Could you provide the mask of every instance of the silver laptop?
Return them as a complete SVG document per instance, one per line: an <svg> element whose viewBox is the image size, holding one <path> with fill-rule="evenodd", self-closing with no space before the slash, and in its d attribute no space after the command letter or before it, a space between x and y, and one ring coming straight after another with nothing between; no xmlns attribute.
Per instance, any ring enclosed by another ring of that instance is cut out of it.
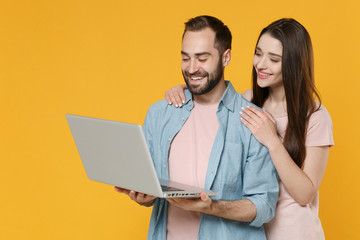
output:
<svg viewBox="0 0 360 240"><path fill-rule="evenodd" d="M81 159L86 172L89 179L100 182L143 193L162 198L187 197L199 197L201 192L205 192L210 196L214 196L218 194L216 192L174 182L166 181L158 179L151 157L144 134L140 125L113 121L67 114L66 117Z"/></svg>

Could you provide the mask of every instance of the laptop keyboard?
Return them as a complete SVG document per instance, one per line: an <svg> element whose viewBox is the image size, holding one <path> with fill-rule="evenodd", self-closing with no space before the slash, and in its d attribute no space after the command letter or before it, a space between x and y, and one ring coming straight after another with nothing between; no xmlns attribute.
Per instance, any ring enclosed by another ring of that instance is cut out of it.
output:
<svg viewBox="0 0 360 240"><path fill-rule="evenodd" d="M165 191L184 191L184 190L168 186L162 185L161 186L162 190Z"/></svg>

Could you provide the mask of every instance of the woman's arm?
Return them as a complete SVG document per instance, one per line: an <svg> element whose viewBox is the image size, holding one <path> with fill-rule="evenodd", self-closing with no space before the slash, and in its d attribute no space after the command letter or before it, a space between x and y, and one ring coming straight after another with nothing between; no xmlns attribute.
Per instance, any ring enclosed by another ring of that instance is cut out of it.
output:
<svg viewBox="0 0 360 240"><path fill-rule="evenodd" d="M276 142L268 147L271 158L282 182L289 193L300 205L306 205L312 201L320 186L325 170L328 158L329 150L329 146L310 147L306 147L306 156L303 169L298 167L288 153L281 141Z"/></svg>
<svg viewBox="0 0 360 240"><path fill-rule="evenodd" d="M252 133L257 139L261 143L268 148L272 160L282 182L289 193L300 205L305 205L311 202L318 190L325 171L329 152L329 146L306 147L306 151L307 155L306 156L303 169L299 168L294 162L278 136L276 130L276 122L267 111L261 111L252 107L242 109L244 110L240 113L243 124L247 126Z"/></svg>

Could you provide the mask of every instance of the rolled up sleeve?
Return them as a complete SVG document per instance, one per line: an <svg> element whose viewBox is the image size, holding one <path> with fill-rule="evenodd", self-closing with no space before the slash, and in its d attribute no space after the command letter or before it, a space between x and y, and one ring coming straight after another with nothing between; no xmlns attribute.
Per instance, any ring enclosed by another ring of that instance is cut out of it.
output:
<svg viewBox="0 0 360 240"><path fill-rule="evenodd" d="M255 205L257 212L256 218L250 223L250 226L259 227L273 218L275 214L275 209L278 198L279 189L278 176L267 149L252 136L248 152L244 174L244 185L243 198L249 199Z"/></svg>

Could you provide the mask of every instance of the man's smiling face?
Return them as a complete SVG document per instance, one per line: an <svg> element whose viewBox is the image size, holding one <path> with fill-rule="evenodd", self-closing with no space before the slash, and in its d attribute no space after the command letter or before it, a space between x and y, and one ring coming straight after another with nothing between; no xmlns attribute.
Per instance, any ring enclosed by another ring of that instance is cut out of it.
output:
<svg viewBox="0 0 360 240"><path fill-rule="evenodd" d="M212 90L220 81L223 77L223 64L217 48L215 48L215 32L209 28L206 28L200 31L187 31L183 38L181 55L182 53L182 71L184 79L191 93L195 95L202 95Z"/></svg>

